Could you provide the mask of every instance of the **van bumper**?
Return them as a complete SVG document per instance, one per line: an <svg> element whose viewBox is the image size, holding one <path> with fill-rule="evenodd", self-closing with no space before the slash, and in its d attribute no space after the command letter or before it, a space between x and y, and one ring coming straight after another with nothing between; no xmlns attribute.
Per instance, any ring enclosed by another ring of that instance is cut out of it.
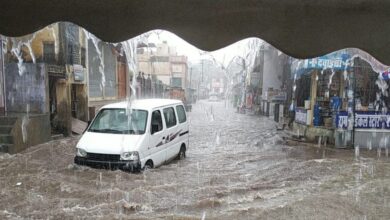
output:
<svg viewBox="0 0 390 220"><path fill-rule="evenodd" d="M74 163L78 165L82 165L97 168L101 168L114 170L115 169L119 169L127 171L136 172L140 171L141 169L141 164L138 160L138 162L132 161L99 161L88 159L83 157L75 156L74 161Z"/></svg>

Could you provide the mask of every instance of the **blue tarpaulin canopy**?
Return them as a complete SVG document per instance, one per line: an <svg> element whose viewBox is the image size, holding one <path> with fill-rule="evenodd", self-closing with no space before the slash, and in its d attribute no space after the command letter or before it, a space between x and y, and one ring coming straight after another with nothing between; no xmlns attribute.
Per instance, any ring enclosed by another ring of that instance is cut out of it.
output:
<svg viewBox="0 0 390 220"><path fill-rule="evenodd" d="M332 69L338 71L343 71L348 69L351 65L351 55L344 50L341 50L336 52L323 56L315 58L302 60L297 59L292 62L291 69L292 77L296 76L298 79L302 75L310 72L313 70L319 70Z"/></svg>

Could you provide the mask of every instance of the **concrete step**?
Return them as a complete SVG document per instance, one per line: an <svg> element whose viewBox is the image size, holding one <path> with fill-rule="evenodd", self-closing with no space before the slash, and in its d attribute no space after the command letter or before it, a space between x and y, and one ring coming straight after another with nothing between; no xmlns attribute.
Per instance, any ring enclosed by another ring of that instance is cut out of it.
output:
<svg viewBox="0 0 390 220"><path fill-rule="evenodd" d="M13 125L0 125L0 134L10 134L13 127Z"/></svg>
<svg viewBox="0 0 390 220"><path fill-rule="evenodd" d="M19 118L12 116L0 116L0 125L14 125L16 121Z"/></svg>
<svg viewBox="0 0 390 220"><path fill-rule="evenodd" d="M13 144L13 139L11 135L9 134L0 134L0 145L3 144Z"/></svg>
<svg viewBox="0 0 390 220"><path fill-rule="evenodd" d="M12 149L13 145L14 144L0 144L0 152L6 153L10 153L8 152Z"/></svg>
<svg viewBox="0 0 390 220"><path fill-rule="evenodd" d="M64 137L64 135L62 134L55 134L51 136L52 140L57 140L65 138Z"/></svg>

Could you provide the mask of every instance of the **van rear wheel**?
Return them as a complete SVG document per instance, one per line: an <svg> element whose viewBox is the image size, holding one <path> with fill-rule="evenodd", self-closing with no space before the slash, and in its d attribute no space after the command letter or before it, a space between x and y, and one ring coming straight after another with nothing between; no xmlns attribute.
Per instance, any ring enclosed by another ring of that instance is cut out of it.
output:
<svg viewBox="0 0 390 220"><path fill-rule="evenodd" d="M177 159L180 160L184 159L186 156L186 149L184 145L183 146L182 145L178 154Z"/></svg>

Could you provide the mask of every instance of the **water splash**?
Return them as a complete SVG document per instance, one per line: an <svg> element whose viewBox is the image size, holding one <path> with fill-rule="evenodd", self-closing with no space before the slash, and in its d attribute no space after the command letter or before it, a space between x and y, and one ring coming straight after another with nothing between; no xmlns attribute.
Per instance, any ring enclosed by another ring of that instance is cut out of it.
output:
<svg viewBox="0 0 390 220"><path fill-rule="evenodd" d="M379 147L377 149L377 157L380 158L381 156L382 149L383 148Z"/></svg>
<svg viewBox="0 0 390 220"><path fill-rule="evenodd" d="M27 127L29 123L29 118L30 106L28 103L26 106L26 115L23 116L21 125L22 135L23 143L26 143L27 141L28 134L27 133Z"/></svg>
<svg viewBox="0 0 390 220"><path fill-rule="evenodd" d="M205 220L206 218L206 211L204 211L202 215L202 216L201 220Z"/></svg>
<svg viewBox="0 0 390 220"><path fill-rule="evenodd" d="M319 136L318 141L318 148L321 148L322 138L322 136Z"/></svg>
<svg viewBox="0 0 390 220"><path fill-rule="evenodd" d="M357 145L355 147L355 159L358 159L360 154L360 147L361 146Z"/></svg>
<svg viewBox="0 0 390 220"><path fill-rule="evenodd" d="M216 135L215 142L215 146L219 146L220 144L220 132L217 132Z"/></svg>
<svg viewBox="0 0 390 220"><path fill-rule="evenodd" d="M16 57L18 61L17 66L18 64L18 71L20 76L21 76L26 72L26 68L23 65L24 60L23 55L23 46L27 47L28 51L28 52L34 64L36 61L35 55L32 49L31 44L35 37L37 33L41 32L39 31L31 35L25 36L26 37L14 38L7 38L8 43L10 39L11 43L12 41L11 53Z"/></svg>

